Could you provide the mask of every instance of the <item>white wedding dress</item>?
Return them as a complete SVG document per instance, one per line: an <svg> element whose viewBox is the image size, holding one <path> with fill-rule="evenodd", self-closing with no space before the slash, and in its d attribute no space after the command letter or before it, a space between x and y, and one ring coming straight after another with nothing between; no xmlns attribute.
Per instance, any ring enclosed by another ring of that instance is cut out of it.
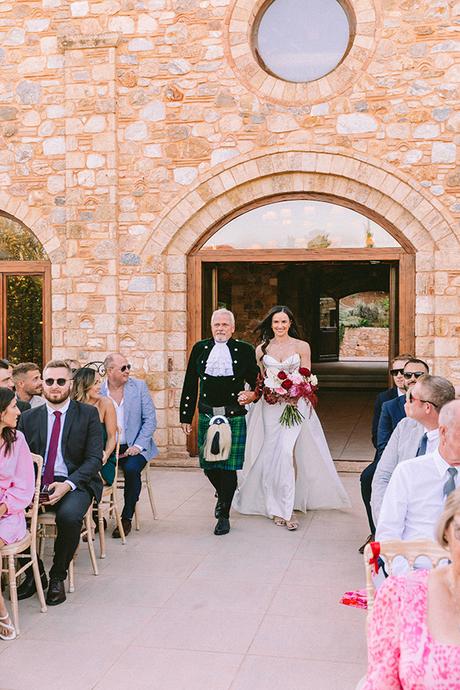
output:
<svg viewBox="0 0 460 690"><path fill-rule="evenodd" d="M338 476L318 417L314 409L304 400L299 401L298 408L304 416L302 423L289 428L281 425L279 420L285 406L281 404L270 405L262 398L252 406L248 418L247 437L244 466L239 475L239 485L233 501L233 508L241 513L263 515L271 518L275 515L290 521L293 510L305 511L317 509L345 509L351 506L349 498ZM265 353L263 360L267 375L276 375L281 370L290 373L297 371L300 365L300 355L294 354L282 362Z"/></svg>

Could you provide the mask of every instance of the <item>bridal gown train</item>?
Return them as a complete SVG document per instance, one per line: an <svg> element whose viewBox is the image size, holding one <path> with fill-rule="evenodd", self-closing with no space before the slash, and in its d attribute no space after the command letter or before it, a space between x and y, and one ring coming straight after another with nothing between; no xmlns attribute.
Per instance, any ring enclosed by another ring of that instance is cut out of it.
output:
<svg viewBox="0 0 460 690"><path fill-rule="evenodd" d="M289 428L281 425L279 420L285 406L281 404L270 405L262 398L252 406L248 417L247 438L244 465L239 477L239 485L232 505L239 513L263 515L271 518L276 515L290 521L293 510L305 511L317 509L342 509L350 507L350 501L337 473L318 417L314 409L304 400L299 401L298 408L304 416L302 423ZM262 360L267 373L276 375L281 369L287 373L298 371L301 357L296 353L282 362L266 354Z"/></svg>

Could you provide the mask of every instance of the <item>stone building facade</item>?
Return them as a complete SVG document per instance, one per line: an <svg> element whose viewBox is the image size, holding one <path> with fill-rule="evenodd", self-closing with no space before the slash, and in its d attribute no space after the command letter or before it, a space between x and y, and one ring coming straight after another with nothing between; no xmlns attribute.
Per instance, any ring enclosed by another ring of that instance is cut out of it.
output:
<svg viewBox="0 0 460 690"><path fill-rule="evenodd" d="M41 242L51 265L51 347L53 356L71 356L82 360L101 359L107 351L120 349L130 357L136 374L145 378L154 394L159 424L156 439L163 456L186 458L184 438L178 424L178 398L186 359L191 283L187 276L188 257L219 223L246 204L291 194L341 200L382 223L416 259L415 344L417 354L432 363L435 372L460 383L460 198L459 146L460 142L460 3L453 0L347 0L347 9L353 17L353 42L342 63L326 76L308 84L291 84L263 72L251 48L251 27L262 3L254 0L6 0L0 3L0 211L23 222Z"/></svg>

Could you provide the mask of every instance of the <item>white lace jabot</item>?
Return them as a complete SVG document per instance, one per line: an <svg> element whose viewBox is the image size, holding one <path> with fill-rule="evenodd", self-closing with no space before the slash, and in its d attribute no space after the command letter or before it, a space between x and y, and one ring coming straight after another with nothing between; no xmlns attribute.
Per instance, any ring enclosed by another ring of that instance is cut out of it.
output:
<svg viewBox="0 0 460 690"><path fill-rule="evenodd" d="M213 347L210 353L206 364L205 373L211 376L217 377L220 376L232 376L234 372L233 373L232 357L227 343L220 343L216 342Z"/></svg>

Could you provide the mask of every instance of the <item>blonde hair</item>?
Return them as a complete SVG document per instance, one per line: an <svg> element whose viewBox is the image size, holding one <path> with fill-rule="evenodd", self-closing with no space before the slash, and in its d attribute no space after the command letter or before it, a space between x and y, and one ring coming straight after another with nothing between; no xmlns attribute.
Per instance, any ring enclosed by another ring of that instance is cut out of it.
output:
<svg viewBox="0 0 460 690"><path fill-rule="evenodd" d="M448 543L446 537L446 532L456 514L460 514L460 487L450 493L446 500L444 509L438 521L436 529L436 538L439 544L444 548L448 547Z"/></svg>

